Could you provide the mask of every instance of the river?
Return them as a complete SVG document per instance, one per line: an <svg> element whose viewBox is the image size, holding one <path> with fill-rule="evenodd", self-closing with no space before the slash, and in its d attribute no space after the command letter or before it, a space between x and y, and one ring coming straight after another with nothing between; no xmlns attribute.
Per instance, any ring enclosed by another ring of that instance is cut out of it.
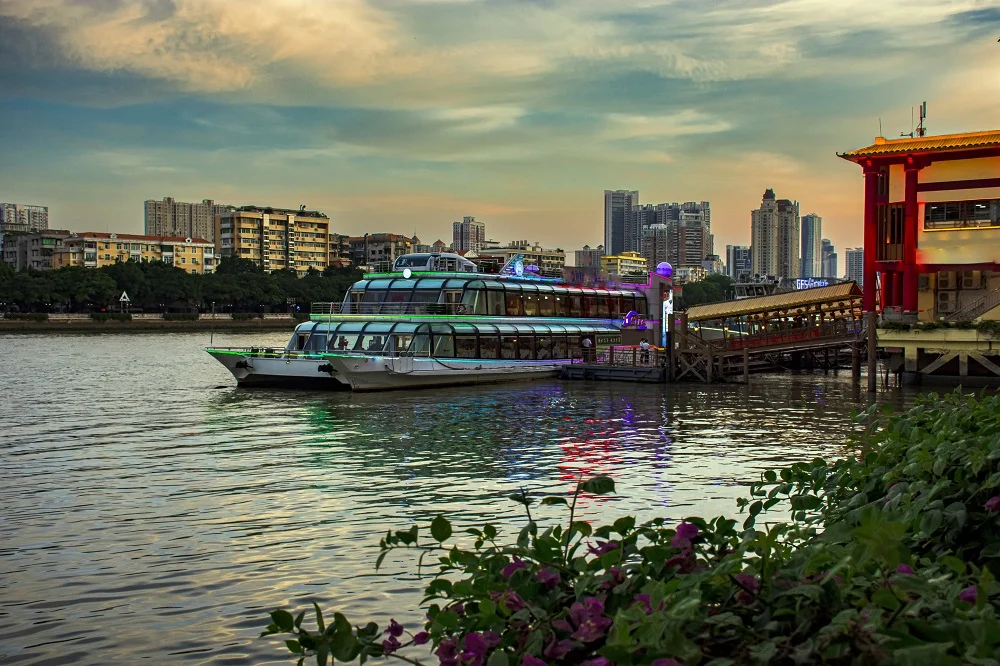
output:
<svg viewBox="0 0 1000 666"><path fill-rule="evenodd" d="M545 382L430 391L359 394L237 389L229 373L202 351L209 334L0 336L0 664L210 663L215 664L290 664L279 641L257 638L272 607L305 608L312 599L358 623L395 617L415 628L421 587L407 557L392 558L375 574L378 540L386 531L446 513L460 529L493 520L508 535L523 526L522 512L505 495L522 486L539 493L565 493L579 475L609 474L617 481L617 495L583 502L583 519L604 521L628 513L677 519L691 515L736 514L734 499L766 468L842 452L852 413L864 400L846 374L755 377L751 385L679 386ZM287 334L215 334L216 345L284 345Z"/></svg>

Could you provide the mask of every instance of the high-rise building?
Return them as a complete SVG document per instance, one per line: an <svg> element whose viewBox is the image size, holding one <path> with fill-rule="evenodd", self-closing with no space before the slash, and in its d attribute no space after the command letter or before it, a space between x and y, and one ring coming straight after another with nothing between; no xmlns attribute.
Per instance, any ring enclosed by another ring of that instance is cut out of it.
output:
<svg viewBox="0 0 1000 666"><path fill-rule="evenodd" d="M37 270L47 270L52 268L52 254L62 243L64 239L70 236L70 231L47 229L28 233L17 232L4 235L0 251L3 262L18 270L32 269Z"/></svg>
<svg viewBox="0 0 1000 666"><path fill-rule="evenodd" d="M698 202L649 204L633 208L633 227L640 235L639 250L652 267L666 260L675 268L686 267L700 267L705 258L714 254L714 238L711 232L711 214L709 201Z"/></svg>
<svg viewBox="0 0 1000 666"><path fill-rule="evenodd" d="M645 258L649 268L653 269L661 263L666 262L673 264L677 259L675 250L677 246L676 237L676 224L653 224L642 228L642 239L641 254Z"/></svg>
<svg viewBox="0 0 1000 666"><path fill-rule="evenodd" d="M638 251L641 244L641 236L634 223L632 209L639 206L639 192L627 190L605 190L604 195L605 210L604 243L605 251L611 255L616 255L624 251Z"/></svg>
<svg viewBox="0 0 1000 666"><path fill-rule="evenodd" d="M800 278L812 278L824 276L822 263L822 218L813 212L801 217L801 231Z"/></svg>
<svg viewBox="0 0 1000 666"><path fill-rule="evenodd" d="M821 267L822 265L821 275L825 277L839 277L838 266L838 256L832 243L829 239L824 238L821 242Z"/></svg>
<svg viewBox="0 0 1000 666"><path fill-rule="evenodd" d="M849 248L845 250L846 274L846 279L855 281L858 285L863 287L864 261L864 248Z"/></svg>
<svg viewBox="0 0 1000 666"><path fill-rule="evenodd" d="M485 223L476 221L475 217L471 216L465 216L462 222L453 222L453 242L452 246L455 252L467 252L469 251L477 253L481 250L486 239L485 228Z"/></svg>
<svg viewBox="0 0 1000 666"><path fill-rule="evenodd" d="M752 275L751 249L749 246L735 245L727 245L726 250L726 262L727 274L734 280L740 282L748 280Z"/></svg>
<svg viewBox="0 0 1000 666"><path fill-rule="evenodd" d="M330 219L324 214L317 211L281 209L268 207L244 206L232 211L227 211L216 218L215 243L220 257L238 257L251 260L268 272L280 270L293 269L301 275L311 268L321 271L330 265Z"/></svg>
<svg viewBox="0 0 1000 666"><path fill-rule="evenodd" d="M777 200L773 190L769 188L765 191L760 208L751 212L751 229L752 271L755 275L791 278L798 278L800 267L799 253L800 249L800 230L799 203L785 199Z"/></svg>
<svg viewBox="0 0 1000 666"><path fill-rule="evenodd" d="M604 254L604 246L600 245L596 248L592 248L588 245L584 245L583 249L575 251L575 267L600 267L600 259Z"/></svg>
<svg viewBox="0 0 1000 666"><path fill-rule="evenodd" d="M178 202L170 197L165 197L162 201L148 200L144 201L144 227L146 235L161 236L196 237L214 241L215 218L234 210L234 206L218 204L208 198L199 203Z"/></svg>
<svg viewBox="0 0 1000 666"><path fill-rule="evenodd" d="M49 228L49 215L47 206L32 205L0 202L0 236L6 233L17 232L24 233L42 231Z"/></svg>

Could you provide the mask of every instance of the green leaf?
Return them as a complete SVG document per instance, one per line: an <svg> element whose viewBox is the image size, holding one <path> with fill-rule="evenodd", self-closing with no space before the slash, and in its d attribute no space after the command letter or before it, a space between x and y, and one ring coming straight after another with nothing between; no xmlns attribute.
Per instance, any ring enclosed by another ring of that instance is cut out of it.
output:
<svg viewBox="0 0 1000 666"><path fill-rule="evenodd" d="M298 640L291 639L285 641L285 645L290 652L296 654L300 654L303 650L298 641Z"/></svg>
<svg viewBox="0 0 1000 666"><path fill-rule="evenodd" d="M514 493L508 496L509 499L523 505L527 507L531 505L535 501L527 495L527 493L522 490Z"/></svg>
<svg viewBox="0 0 1000 666"><path fill-rule="evenodd" d="M775 483L777 479L777 473L773 470L766 470L763 475L765 480L770 483Z"/></svg>
<svg viewBox="0 0 1000 666"><path fill-rule="evenodd" d="M486 538L492 540L497 536L497 531L495 527L491 524L486 524L483 529L483 533Z"/></svg>
<svg viewBox="0 0 1000 666"><path fill-rule="evenodd" d="M899 608L900 603L894 594L887 588L879 588L872 596L872 600L878 605L890 611L894 611Z"/></svg>
<svg viewBox="0 0 1000 666"><path fill-rule="evenodd" d="M360 650L360 645L348 626L348 632L337 631L332 638L331 643L331 651L335 661L350 662L356 658Z"/></svg>
<svg viewBox="0 0 1000 666"><path fill-rule="evenodd" d="M294 630L294 617L287 611L279 609L271 612L270 616L273 622L281 631L290 632Z"/></svg>
<svg viewBox="0 0 1000 666"><path fill-rule="evenodd" d="M453 629L457 628L459 621L459 617L454 611L443 611L435 617L434 621L447 629Z"/></svg>
<svg viewBox="0 0 1000 666"><path fill-rule="evenodd" d="M965 573L966 566L965 562L958 558L953 556L943 556L938 559L939 563L949 568L957 574L961 575Z"/></svg>
<svg viewBox="0 0 1000 666"><path fill-rule="evenodd" d="M507 654L501 650L494 651L487 662L487 666L509 666L509 660Z"/></svg>
<svg viewBox="0 0 1000 666"><path fill-rule="evenodd" d="M592 528L590 524L584 521L574 521L571 526L571 531L575 531L581 534L586 537L592 535Z"/></svg>
<svg viewBox="0 0 1000 666"><path fill-rule="evenodd" d="M325 632L325 627L323 615L321 610L317 602L313 602L318 630L321 632Z"/></svg>
<svg viewBox="0 0 1000 666"><path fill-rule="evenodd" d="M579 487L581 491L587 492L593 494L601 495L615 492L615 485L613 480L608 476L599 476L580 483Z"/></svg>
<svg viewBox="0 0 1000 666"><path fill-rule="evenodd" d="M434 539L439 542L443 542L452 536L452 528L450 522L440 514L432 521L431 528L431 534Z"/></svg>
<svg viewBox="0 0 1000 666"><path fill-rule="evenodd" d="M634 517L630 516L625 516L616 520L613 524L614 531L623 536L635 528L636 521Z"/></svg>
<svg viewBox="0 0 1000 666"><path fill-rule="evenodd" d="M303 610L294 620L294 627L297 631L299 629L304 618L306 611Z"/></svg>
<svg viewBox="0 0 1000 666"><path fill-rule="evenodd" d="M749 510L750 515L755 516L761 512L763 508L763 503L759 500L754 502L750 505Z"/></svg>
<svg viewBox="0 0 1000 666"><path fill-rule="evenodd" d="M541 505L569 505L566 499L562 497L550 496L551 497L546 497L541 500Z"/></svg>
<svg viewBox="0 0 1000 666"><path fill-rule="evenodd" d="M383 550L379 555L376 561L375 567L376 571L378 571L386 556L388 554L388 550Z"/></svg>

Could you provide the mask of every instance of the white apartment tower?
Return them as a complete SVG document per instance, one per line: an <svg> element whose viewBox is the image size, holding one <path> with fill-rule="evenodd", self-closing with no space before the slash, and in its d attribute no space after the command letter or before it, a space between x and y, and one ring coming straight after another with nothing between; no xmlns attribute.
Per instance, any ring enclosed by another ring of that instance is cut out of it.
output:
<svg viewBox="0 0 1000 666"><path fill-rule="evenodd" d="M864 248L849 248L845 250L846 270L846 279L855 281L858 285L863 287L864 263Z"/></svg>
<svg viewBox="0 0 1000 666"><path fill-rule="evenodd" d="M801 217L801 261L800 278L816 278L824 275L822 263L822 218L814 213L810 213Z"/></svg>
<svg viewBox="0 0 1000 666"><path fill-rule="evenodd" d="M465 216L462 222L457 221L453 222L453 243L452 247L455 252L466 252L471 251L478 254L481 251L486 240L485 223L476 221L475 216Z"/></svg>
<svg viewBox="0 0 1000 666"><path fill-rule="evenodd" d="M760 208L751 212L751 240L752 270L755 275L769 275L787 278L800 278L800 228L799 203L785 199L777 200L771 188L765 191Z"/></svg>

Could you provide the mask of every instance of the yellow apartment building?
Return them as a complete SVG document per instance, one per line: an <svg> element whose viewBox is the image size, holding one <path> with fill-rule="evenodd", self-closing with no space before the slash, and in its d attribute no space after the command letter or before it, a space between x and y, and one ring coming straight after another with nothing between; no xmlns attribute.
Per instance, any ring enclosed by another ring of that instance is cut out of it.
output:
<svg viewBox="0 0 1000 666"><path fill-rule="evenodd" d="M220 257L238 257L251 260L267 272L292 268L301 276L311 268L321 271L330 264L330 220L325 214L315 211L282 209L267 207L245 206L216 217L216 248Z"/></svg>
<svg viewBox="0 0 1000 666"><path fill-rule="evenodd" d="M605 255L600 257L601 269L606 275L645 275L649 272L649 268L647 260L640 252L626 251L616 255Z"/></svg>
<svg viewBox="0 0 1000 666"><path fill-rule="evenodd" d="M79 266L97 268L119 262L134 261L141 262L162 261L194 274L203 274L215 272L215 245L206 239L165 236L152 236L95 232L79 233L73 232L60 243L52 252L52 268L57 269L66 266Z"/></svg>

